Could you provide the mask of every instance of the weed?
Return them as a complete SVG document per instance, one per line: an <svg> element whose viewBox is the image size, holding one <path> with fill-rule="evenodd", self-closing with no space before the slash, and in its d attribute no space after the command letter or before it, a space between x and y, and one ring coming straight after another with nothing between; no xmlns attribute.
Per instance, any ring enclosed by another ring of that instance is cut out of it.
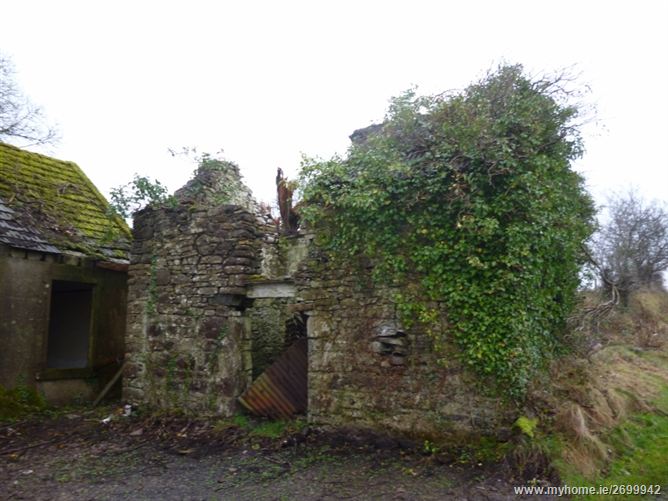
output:
<svg viewBox="0 0 668 501"><path fill-rule="evenodd" d="M423 449L424 453L429 455L433 455L437 454L441 450L434 443L429 440L425 440L424 442Z"/></svg>
<svg viewBox="0 0 668 501"><path fill-rule="evenodd" d="M481 436L474 447L476 463L495 463L501 461L507 454L512 446L511 442L502 442L493 437Z"/></svg>
<svg viewBox="0 0 668 501"><path fill-rule="evenodd" d="M285 421L280 420L276 421L268 421L260 424L253 428L250 433L252 436L263 437L273 439L279 438L285 434L287 425Z"/></svg>
<svg viewBox="0 0 668 501"><path fill-rule="evenodd" d="M249 418L246 416L242 414L236 414L232 419L232 423L236 426L240 428L245 429L249 428L250 424Z"/></svg>
<svg viewBox="0 0 668 501"><path fill-rule="evenodd" d="M7 389L0 385L0 420L12 420L19 419L27 415L39 412L44 411L46 407L46 403L43 396L34 389L31 388L21 381L13 389Z"/></svg>
<svg viewBox="0 0 668 501"><path fill-rule="evenodd" d="M514 425L524 434L533 439L535 435L535 430L538 424L538 419L532 419L525 416L521 416L515 421Z"/></svg>

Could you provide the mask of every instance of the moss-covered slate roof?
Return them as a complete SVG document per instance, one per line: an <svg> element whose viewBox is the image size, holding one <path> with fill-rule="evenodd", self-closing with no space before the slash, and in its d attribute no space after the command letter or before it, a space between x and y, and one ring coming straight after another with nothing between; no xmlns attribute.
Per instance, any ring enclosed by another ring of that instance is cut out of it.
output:
<svg viewBox="0 0 668 501"><path fill-rule="evenodd" d="M0 142L0 242L18 248L57 253L79 254L104 260L127 262L131 235L129 228L121 218L109 216L109 204L87 177L75 163L55 159L39 154L26 151Z"/></svg>

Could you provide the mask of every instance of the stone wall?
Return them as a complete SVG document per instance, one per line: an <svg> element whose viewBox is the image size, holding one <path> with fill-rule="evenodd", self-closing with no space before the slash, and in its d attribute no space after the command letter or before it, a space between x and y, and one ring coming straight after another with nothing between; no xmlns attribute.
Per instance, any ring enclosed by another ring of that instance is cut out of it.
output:
<svg viewBox="0 0 668 501"><path fill-rule="evenodd" d="M436 356L429 335L418 328L405 329L400 325L390 290L372 287L367 270L350 266L338 267L312 258L297 275L297 294L304 301L292 307L308 311L309 365L309 421L321 425L367 427L377 431L438 439L461 443L481 434L496 435L510 424L503 405L496 399L481 395L454 356Z"/></svg>
<svg viewBox="0 0 668 501"><path fill-rule="evenodd" d="M236 410L236 398L249 382L251 368L250 355L250 322L243 312L247 306L244 285L248 278L258 274L262 237L258 229L257 217L240 206L224 205L216 207L204 207L186 203L174 208L146 209L135 216L132 261L130 268L127 342L129 363L125 380L125 397L131 401L144 403L154 407L230 415Z"/></svg>
<svg viewBox="0 0 668 501"><path fill-rule="evenodd" d="M247 310L251 326L252 351L252 372L253 378L258 377L287 347L286 324L290 318L286 307L292 300L288 298L258 298L253 301L252 309Z"/></svg>
<svg viewBox="0 0 668 501"><path fill-rule="evenodd" d="M128 350L123 394L127 400L156 408L229 416L238 409L237 399L258 372L268 366L284 349L287 298L248 294L248 284L265 282L268 277L283 277L284 260L279 257L278 229L269 216L260 214L260 209L241 179L237 165L206 159L189 182L175 194L175 207L148 208L135 215L133 248L130 268L127 340ZM262 276L262 261L266 270L270 260L272 272ZM272 284L265 289L272 291Z"/></svg>
<svg viewBox="0 0 668 501"><path fill-rule="evenodd" d="M246 190L237 201L218 185L238 176L236 169L211 174L201 168L197 178L177 193L180 201L176 208L148 209L136 215L129 285L128 347L125 395L128 400L159 408L229 416L238 410L237 399L249 385L291 342L291 327L307 318L309 371L308 375L309 421L322 425L367 427L386 432L464 441L471 435L494 434L508 424L504 408L497 400L481 395L453 356L439 357L434 353L429 336L418 328L405 329L399 323L391 291L372 286L369 269L354 263L330 263L317 250L310 235L282 236L268 218L258 216L256 204L248 202ZM218 205L221 200L234 203Z"/></svg>
<svg viewBox="0 0 668 501"><path fill-rule="evenodd" d="M308 254L311 237L303 235L279 235L275 227L264 227L265 235L263 242L260 273L247 284L247 295L254 300L248 311L252 327L252 347L253 377L259 376L294 340L289 331L290 324L300 320L298 313L292 306L296 302L293 277Z"/></svg>

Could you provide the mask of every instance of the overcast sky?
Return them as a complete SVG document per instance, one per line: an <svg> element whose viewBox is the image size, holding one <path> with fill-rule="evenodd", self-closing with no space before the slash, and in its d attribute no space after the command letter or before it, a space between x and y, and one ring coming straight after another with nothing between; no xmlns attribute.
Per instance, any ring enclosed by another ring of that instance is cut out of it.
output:
<svg viewBox="0 0 668 501"><path fill-rule="evenodd" d="M138 1L21 1L2 2L0 50L14 60L19 87L59 125L62 142L41 152L78 163L104 193L130 180L135 172L161 179L172 191L185 183L195 167L193 162L171 158L167 148L193 147L212 153L222 149L226 158L239 164L246 181L260 200L274 202L274 178L277 165L294 178L298 170L301 154L326 157L346 150L353 130L382 120L389 98L416 84L424 94L462 88L501 62L522 63L530 73L552 72L568 67L578 74L580 85L592 88L585 101L597 108L596 120L585 127L586 155L575 165L600 203L608 192L635 186L647 197L668 200L668 1L415 1L245 1Z"/></svg>

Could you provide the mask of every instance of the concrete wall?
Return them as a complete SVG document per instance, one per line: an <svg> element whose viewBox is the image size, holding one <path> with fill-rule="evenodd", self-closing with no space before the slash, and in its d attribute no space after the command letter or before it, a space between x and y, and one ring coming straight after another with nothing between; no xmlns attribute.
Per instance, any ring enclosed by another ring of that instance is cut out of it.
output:
<svg viewBox="0 0 668 501"><path fill-rule="evenodd" d="M97 268L93 263L74 258L22 251L1 246L0 254L0 384L9 387L25 384L43 391L47 399L55 402L66 401L76 397L90 398L113 374L118 365L117 360L124 355L124 338L127 292L127 273ZM51 287L54 280L81 282L93 285L93 297L89 362L88 370L82 370L77 373L65 370L48 370L46 365Z"/></svg>

